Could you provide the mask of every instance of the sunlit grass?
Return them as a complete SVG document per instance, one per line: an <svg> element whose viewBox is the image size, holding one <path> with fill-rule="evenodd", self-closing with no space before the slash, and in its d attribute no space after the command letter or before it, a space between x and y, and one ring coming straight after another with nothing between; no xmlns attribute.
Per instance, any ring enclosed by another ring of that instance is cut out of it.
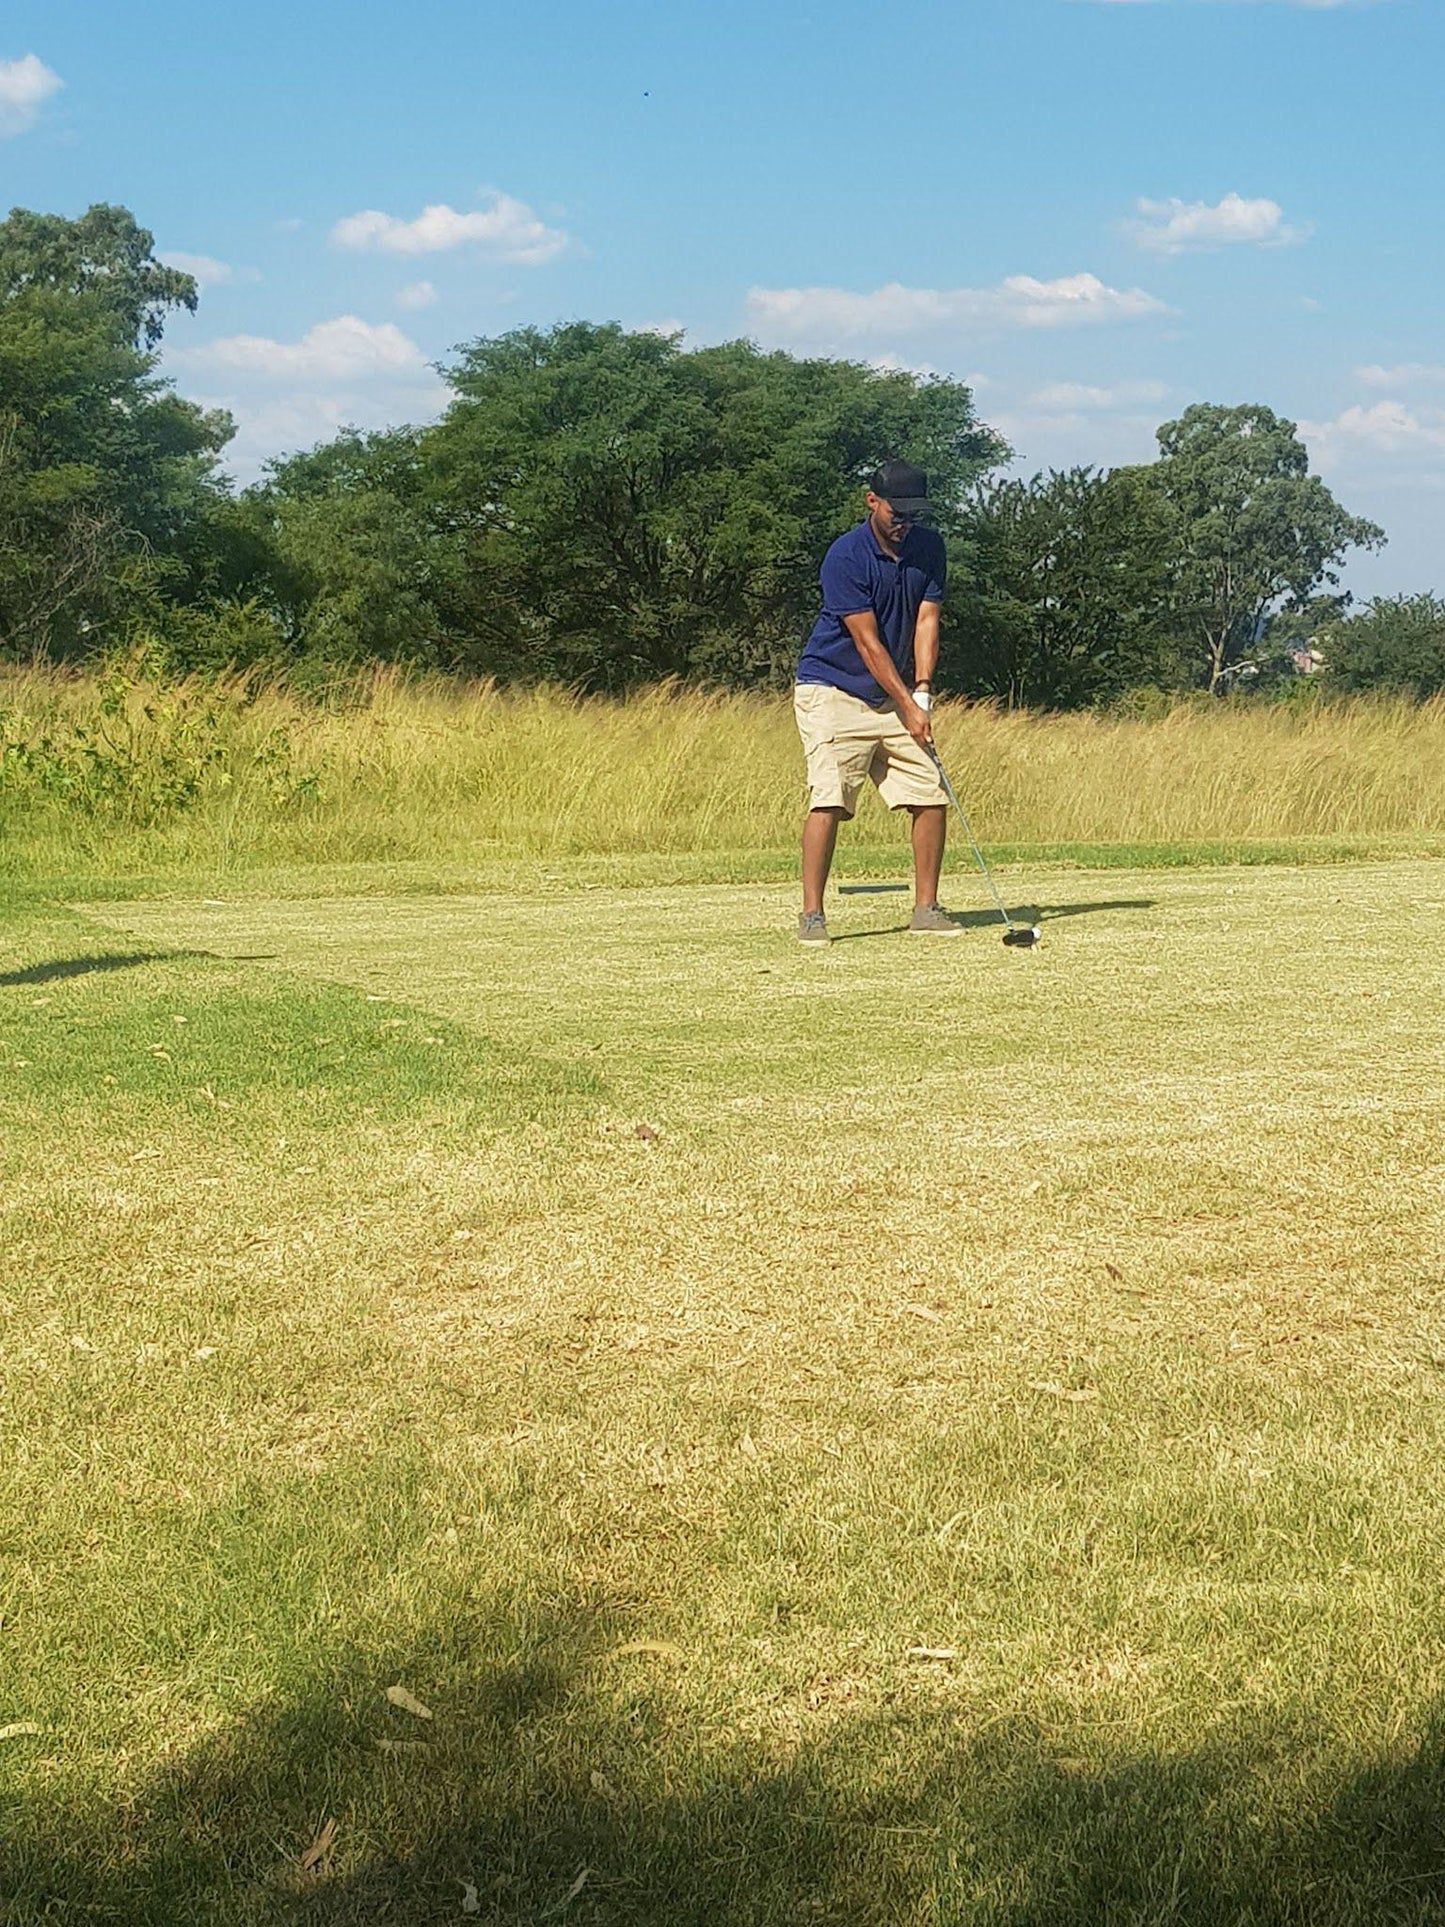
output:
<svg viewBox="0 0 1445 1927"><path fill-rule="evenodd" d="M805 793L788 698L654 690L623 703L377 674L330 701L246 682L111 686L111 716L95 680L10 670L0 681L10 752L0 793L0 865L11 878L185 875L200 880L303 865L421 865L451 878L556 861L649 864L661 876L771 876L792 860ZM1082 715L1043 717L948 705L938 715L938 737L983 839L992 849L1048 850L1096 861L1108 853L1193 851L1236 858L1433 851L1445 836L1445 706L1361 701L1337 704L1186 704L1153 721ZM874 865L899 834L871 796L845 837L842 861Z"/></svg>
<svg viewBox="0 0 1445 1927"><path fill-rule="evenodd" d="M132 1923L442 1921L1029 1927L1058 1922L1431 1922L1445 1905L1438 1798L1445 1421L1439 1318L1445 1279L1445 1029L1436 950L1445 866L1407 862L1361 868L1038 874L1044 946L1007 952L976 904L960 942L914 943L887 897L840 899L829 952L798 952L790 885L128 903L10 912L0 970L5 1272L0 1288L0 1734L6 1925L70 1918ZM386 1699L398 1684L431 1720Z"/></svg>

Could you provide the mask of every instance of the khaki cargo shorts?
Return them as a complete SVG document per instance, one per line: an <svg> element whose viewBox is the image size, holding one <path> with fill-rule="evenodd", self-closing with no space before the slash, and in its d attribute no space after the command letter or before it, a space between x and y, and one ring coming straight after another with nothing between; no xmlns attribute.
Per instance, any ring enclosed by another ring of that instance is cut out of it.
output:
<svg viewBox="0 0 1445 1927"><path fill-rule="evenodd" d="M806 758L811 809L836 809L851 819L865 781L871 777L888 808L946 806L947 799L932 761L906 730L893 702L879 710L829 685L795 684L795 715Z"/></svg>

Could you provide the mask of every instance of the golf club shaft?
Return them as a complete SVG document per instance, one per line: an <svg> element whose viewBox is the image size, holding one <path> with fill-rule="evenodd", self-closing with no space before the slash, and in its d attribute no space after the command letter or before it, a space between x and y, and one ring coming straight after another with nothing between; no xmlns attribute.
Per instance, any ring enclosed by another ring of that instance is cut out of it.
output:
<svg viewBox="0 0 1445 1927"><path fill-rule="evenodd" d="M962 822L967 839L1001 916L1008 930L1013 931L1015 926L1000 896L982 852L974 836L967 816L955 792L934 744L930 741L923 745L935 766L948 798Z"/></svg>

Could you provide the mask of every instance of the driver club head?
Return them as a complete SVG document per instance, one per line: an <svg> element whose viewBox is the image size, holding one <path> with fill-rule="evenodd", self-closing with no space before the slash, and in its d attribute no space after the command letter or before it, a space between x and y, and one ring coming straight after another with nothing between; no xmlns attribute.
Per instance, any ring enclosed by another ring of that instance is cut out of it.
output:
<svg viewBox="0 0 1445 1927"><path fill-rule="evenodd" d="M1031 926L1012 926L1004 933L1002 941L1006 946L1032 948L1042 941L1042 930L1039 925Z"/></svg>

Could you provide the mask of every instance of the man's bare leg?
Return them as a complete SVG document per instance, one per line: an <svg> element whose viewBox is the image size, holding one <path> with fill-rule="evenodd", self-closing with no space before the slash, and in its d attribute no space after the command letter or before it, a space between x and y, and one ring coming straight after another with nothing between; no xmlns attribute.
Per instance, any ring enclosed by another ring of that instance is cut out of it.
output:
<svg viewBox="0 0 1445 1927"><path fill-rule="evenodd" d="M803 915L822 913L823 898L833 859L842 812L835 809L812 809L805 820L802 846Z"/></svg>
<svg viewBox="0 0 1445 1927"><path fill-rule="evenodd" d="M915 908L927 908L937 904L942 862L946 836L946 810L942 805L912 807L912 842L915 878Z"/></svg>

